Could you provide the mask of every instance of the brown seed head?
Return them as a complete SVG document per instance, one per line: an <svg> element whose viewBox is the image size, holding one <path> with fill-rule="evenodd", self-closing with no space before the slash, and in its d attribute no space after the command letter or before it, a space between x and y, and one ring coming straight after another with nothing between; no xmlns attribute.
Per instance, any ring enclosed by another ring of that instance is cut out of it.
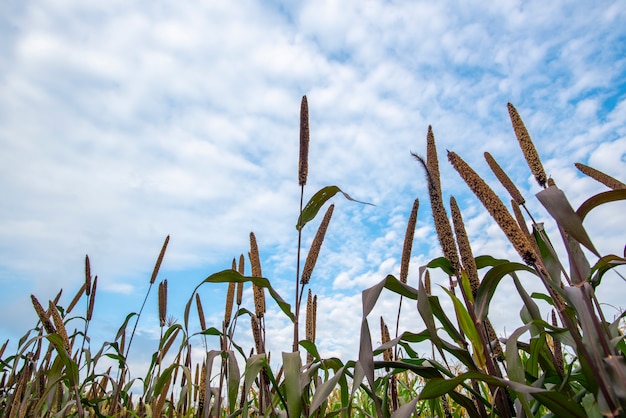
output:
<svg viewBox="0 0 626 418"><path fill-rule="evenodd" d="M244 287L244 282L238 282L237 285L237 292L236 301L238 306L242 305L242 299ZM245 269L244 260L244 256L245 255L241 254L239 259L239 263L238 270L239 274L244 275Z"/></svg>
<svg viewBox="0 0 626 418"><path fill-rule="evenodd" d="M477 269L470 243L465 228L461 212L454 197L450 196L450 204L456 240L461 258L463 267L468 277L472 291L472 294L475 298L479 285L479 281Z"/></svg>
<svg viewBox="0 0 626 418"><path fill-rule="evenodd" d="M91 279L92 281L91 274L90 261L88 255L86 255L85 258L85 280L86 288L85 286L86 291L86 295L89 296L91 289Z"/></svg>
<svg viewBox="0 0 626 418"><path fill-rule="evenodd" d="M49 307L48 311L51 315L56 329L56 332L59 336L63 342L64 347L69 356L71 353L71 347L66 329L64 323L56 306L51 300L49 303Z"/></svg>
<svg viewBox="0 0 626 418"><path fill-rule="evenodd" d="M199 294L196 293L195 297L196 299L197 310L200 323L201 326L201 330L204 331L206 330L206 322L204 313L201 301Z"/></svg>
<svg viewBox="0 0 626 418"><path fill-rule="evenodd" d="M384 321L383 317L381 315L380 319L381 333L381 343L384 344L388 343L390 340L390 335L389 330L387 326ZM391 348L387 348L383 353L383 357L384 361L392 361L392 350Z"/></svg>
<svg viewBox="0 0 626 418"><path fill-rule="evenodd" d="M448 159L453 166L491 215L527 265L533 265L536 260L536 255L530 243L504 205L493 191L475 171L460 157L455 152L448 152Z"/></svg>
<svg viewBox="0 0 626 418"><path fill-rule="evenodd" d="M94 278L91 291L88 307L86 319L89 321L91 320L95 303L95 301L97 286L98 277L97 274Z"/></svg>
<svg viewBox="0 0 626 418"><path fill-rule="evenodd" d="M300 141L299 164L299 185L302 186L306 185L308 170L308 153L310 136L309 129L309 121L308 102L306 96L303 96L301 102L300 125Z"/></svg>
<svg viewBox="0 0 626 418"><path fill-rule="evenodd" d="M456 275L460 270L460 266L457 251L454 240L453 232L448 219L447 213L443 204L441 190L436 185L440 183L439 178L434 176L426 162L419 155L412 154L423 167L426 172L429 196L431 205L431 210L438 238L445 258L449 260L452 265L453 269Z"/></svg>
<svg viewBox="0 0 626 418"><path fill-rule="evenodd" d="M514 200L511 200L511 206L513 210L514 215L519 227L523 231L526 236L530 238L530 231L529 231L527 226L526 221L520 209L520 205Z"/></svg>
<svg viewBox="0 0 626 418"><path fill-rule="evenodd" d="M258 247L255 235L251 231L250 236L250 245L251 249L249 256L251 265L252 275L254 277L262 277L262 274ZM265 302L264 289L254 284L253 285L253 292L256 315L260 318L264 317L265 309Z"/></svg>
<svg viewBox="0 0 626 418"><path fill-rule="evenodd" d="M308 291L307 303L306 308L306 317L305 336L306 340L311 342L315 342L315 311L314 313L315 307L313 301L313 296L310 288Z"/></svg>
<svg viewBox="0 0 626 418"><path fill-rule="evenodd" d="M510 102L507 105L511 121L517 138L525 158L530 169L536 180L541 187L545 187L547 179L544 169L537 152L525 126L515 107Z"/></svg>
<svg viewBox="0 0 626 418"><path fill-rule="evenodd" d="M431 295L431 280L430 275L428 270L427 269L425 273L424 286L425 290L427 295Z"/></svg>
<svg viewBox="0 0 626 418"><path fill-rule="evenodd" d="M86 290L86 283L83 283L81 287L72 300L68 306L66 310L66 314L71 312L78 302Z"/></svg>
<svg viewBox="0 0 626 418"><path fill-rule="evenodd" d="M159 285L158 290L158 305L160 325L161 327L165 326L167 318L167 280L163 280Z"/></svg>
<svg viewBox="0 0 626 418"><path fill-rule="evenodd" d="M516 186L491 155L490 153L486 152L484 154L485 158L493 173L510 195L519 205L523 205L525 202L525 200L520 192Z"/></svg>
<svg viewBox="0 0 626 418"><path fill-rule="evenodd" d="M264 288L257 285L253 283L253 295L255 310L256 315L260 318L264 317L264 313L266 312L265 305L265 301Z"/></svg>
<svg viewBox="0 0 626 418"><path fill-rule="evenodd" d="M419 200L415 199L409 219L407 226L403 248L401 261L400 274L400 278L401 282L406 284L408 279L408 275L409 265L411 254L416 224L418 210L419 204Z"/></svg>
<svg viewBox="0 0 626 418"><path fill-rule="evenodd" d="M263 346L261 338L261 326L260 319L256 315L252 314L251 317L251 326L257 354L265 353L264 352Z"/></svg>
<svg viewBox="0 0 626 418"><path fill-rule="evenodd" d="M56 332L54 327L52 323L49 318L51 313L45 311L42 306L38 300L35 296L31 294L31 300L34 308L43 326L47 333L52 334Z"/></svg>
<svg viewBox="0 0 626 418"><path fill-rule="evenodd" d="M584 174L614 190L626 189L626 185L620 181L598 170L583 164L579 163L575 163L576 168Z"/></svg>
<svg viewBox="0 0 626 418"><path fill-rule="evenodd" d="M491 353L493 357L500 361L504 361L504 354L498 338L492 325L489 319L487 317L484 322L486 329L488 339L490 343Z"/></svg>
<svg viewBox="0 0 626 418"><path fill-rule="evenodd" d="M155 281L162 262L167 246L169 242L170 236L168 235L165 240L159 255L155 264L155 266L152 273L150 281L150 284L153 284Z"/></svg>
<svg viewBox="0 0 626 418"><path fill-rule="evenodd" d="M436 148L434 135L432 130L432 126L429 125L427 135L427 151L426 162L427 170L431 178L433 185L439 192L441 191L440 178L440 174L439 169L437 152Z"/></svg>
<svg viewBox="0 0 626 418"><path fill-rule="evenodd" d="M260 260L258 247L255 235L252 231L250 234L250 251L249 255L253 277L262 277L262 274Z"/></svg>
<svg viewBox="0 0 626 418"><path fill-rule="evenodd" d="M316 323L317 309L317 295L314 295L313 300L312 322L313 324L313 339L312 341L314 342L316 338L316 327L317 321Z"/></svg>
<svg viewBox="0 0 626 418"><path fill-rule="evenodd" d="M306 259L301 278L301 283L305 284L309 283L314 268L327 230L334 208L334 204L331 204L327 210L323 219L318 229Z"/></svg>
<svg viewBox="0 0 626 418"><path fill-rule="evenodd" d="M232 314L234 299L236 283L232 282L233 283L229 283L227 293L226 299L225 314L224 319L225 327L229 326Z"/></svg>

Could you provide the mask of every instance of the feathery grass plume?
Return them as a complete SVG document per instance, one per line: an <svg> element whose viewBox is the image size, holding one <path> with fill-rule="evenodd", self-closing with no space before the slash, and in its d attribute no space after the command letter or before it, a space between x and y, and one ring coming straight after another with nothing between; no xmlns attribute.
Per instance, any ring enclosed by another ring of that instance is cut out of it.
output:
<svg viewBox="0 0 626 418"><path fill-rule="evenodd" d="M66 314L70 313L77 304L80 299L82 296L86 291L86 283L83 283L81 287L72 300L68 306L66 310Z"/></svg>
<svg viewBox="0 0 626 418"><path fill-rule="evenodd" d="M224 325L226 328L229 326L232 314L234 299L235 290L236 284L232 281L228 286L225 309L224 318Z"/></svg>
<svg viewBox="0 0 626 418"><path fill-rule="evenodd" d="M205 317L201 301L199 294L196 293L195 297L196 299L196 303L198 315L201 327L201 330L204 331L206 330L206 326Z"/></svg>
<svg viewBox="0 0 626 418"><path fill-rule="evenodd" d="M425 274L424 285L425 291L427 295L431 295L431 280L430 275L428 270L426 270Z"/></svg>
<svg viewBox="0 0 626 418"><path fill-rule="evenodd" d="M457 244L461 258L462 265L468 277L473 297L475 297L480 283L479 281L477 269L474 257L464 224L461 212L454 197L450 196L450 203L452 218Z"/></svg>
<svg viewBox="0 0 626 418"><path fill-rule="evenodd" d="M88 255L86 255L85 258L85 281L86 295L88 296L90 295L91 287L91 279L92 281L91 274L90 261Z"/></svg>
<svg viewBox="0 0 626 418"><path fill-rule="evenodd" d="M310 136L309 127L309 118L308 103L306 95L302 97L300 117L300 139L299 162L299 185L303 186L306 184L308 172L308 153Z"/></svg>
<svg viewBox="0 0 626 418"><path fill-rule="evenodd" d="M523 205L526 201L519 190L508 176L501 167L495 160L489 152L485 152L484 156L489 166L496 177L507 191L515 202L519 205Z"/></svg>
<svg viewBox="0 0 626 418"><path fill-rule="evenodd" d="M255 235L252 231L250 234L250 246L251 250L249 255L253 277L262 277L262 273L259 254L258 247ZM265 311L265 297L263 288L253 284L253 294L256 314L258 318L263 318Z"/></svg>
<svg viewBox="0 0 626 418"><path fill-rule="evenodd" d="M98 277L97 274L94 278L92 286L91 293L88 306L87 315L86 317L87 321L90 321L92 317L94 308L96 295Z"/></svg>
<svg viewBox="0 0 626 418"><path fill-rule="evenodd" d="M614 190L626 189L626 185L620 181L610 176L605 173L586 165L579 163L575 163L576 168L584 174L601 183Z"/></svg>
<svg viewBox="0 0 626 418"><path fill-rule="evenodd" d="M381 343L384 344L388 343L391 340L389 330L382 316L380 317L381 337ZM392 350L391 348L387 348L383 353L383 357L384 361L392 361Z"/></svg>
<svg viewBox="0 0 626 418"><path fill-rule="evenodd" d="M411 255L416 223L419 204L419 200L415 199L410 215L407 225L403 247L401 262L400 273L400 278L401 282L406 284L408 279L408 275L409 265Z"/></svg>
<svg viewBox="0 0 626 418"><path fill-rule="evenodd" d="M562 347L561 343L557 338L552 337L553 345L553 351L556 362L555 361L555 366L560 375L564 375L564 361ZM556 317L556 313L553 309L551 312L551 320L553 327L557 327L558 325Z"/></svg>
<svg viewBox="0 0 626 418"><path fill-rule="evenodd" d="M529 167L536 180L541 187L545 187L547 179L547 177L540 159L528 132L519 114L514 106L510 103L507 104L510 117L514 130L522 151Z"/></svg>
<svg viewBox="0 0 626 418"><path fill-rule="evenodd" d="M237 286L236 302L239 307L242 303L242 300L244 287L244 283L243 282L239 282L238 281ZM243 254L241 254L239 259L239 263L238 270L239 274L244 275L245 269L245 265L244 263L245 259Z"/></svg>
<svg viewBox="0 0 626 418"><path fill-rule="evenodd" d="M412 152L413 157L421 164L426 172L432 214L437 234L444 257L450 261L455 272L459 272L459 260L453 234L442 199L441 190L435 185L440 181L434 179L433 174L429 171L429 167L422 157Z"/></svg>
<svg viewBox="0 0 626 418"><path fill-rule="evenodd" d="M43 326L47 333L52 334L56 332L55 328L49 318L50 314L49 312L46 312L38 300L35 296L31 294L31 298L33 306Z"/></svg>
<svg viewBox="0 0 626 418"><path fill-rule="evenodd" d="M170 236L168 235L165 240L157 260L151 276L150 283L152 285L155 281L162 262L166 249L169 242Z"/></svg>
<svg viewBox="0 0 626 418"><path fill-rule="evenodd" d="M327 230L334 208L334 204L331 204L327 210L315 236L307 256L300 281L303 285L309 283L314 268Z"/></svg>
<svg viewBox="0 0 626 418"><path fill-rule="evenodd" d="M165 325L167 318L167 280L163 280L159 285L158 290L158 309L159 313L160 327L162 327Z"/></svg>
<svg viewBox="0 0 626 418"><path fill-rule="evenodd" d="M504 205L493 191L475 171L459 156L455 152L448 151L448 159L452 165L488 211L505 234L524 262L529 265L533 265L537 259L534 250L529 241L517 224Z"/></svg>
<svg viewBox="0 0 626 418"><path fill-rule="evenodd" d="M56 329L56 333L60 336L63 343L65 349L69 356L71 353L71 347L66 329L64 323L56 306L52 301L49 301L49 307L48 311L52 317Z"/></svg>

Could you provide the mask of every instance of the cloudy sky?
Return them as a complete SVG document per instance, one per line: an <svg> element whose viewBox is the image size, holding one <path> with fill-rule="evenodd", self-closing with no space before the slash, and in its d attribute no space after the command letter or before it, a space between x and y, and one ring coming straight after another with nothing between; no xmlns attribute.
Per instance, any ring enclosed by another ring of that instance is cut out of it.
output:
<svg viewBox="0 0 626 418"><path fill-rule="evenodd" d="M160 247L168 233L171 239L158 280L169 279L169 314L182 321L184 305L197 284L210 274L230 267L232 259L248 252L250 231L256 232L264 273L285 298L292 303L297 249L299 108L302 95L309 97L311 139L307 198L324 185L336 185L357 199L375 204L370 207L335 197L336 209L310 286L319 296L317 341L322 355L355 359L361 311L360 293L390 274L397 275L406 223L414 198L421 199L409 284L417 286L417 268L440 254L431 218L423 173L409 152L424 154L427 128L432 124L438 146L445 202L454 194L464 213L475 253L519 259L502 234L447 163L444 150L454 150L479 171L508 202L483 160L483 151L491 152L526 196L536 217L555 230L533 196L539 189L524 162L508 118L507 101L517 105L548 171L576 206L604 187L578 173L572 163L581 161L626 181L626 2L504 1L348 1L130 2L118 0L79 2L66 0L6 1L0 3L0 286L0 338L15 341L37 322L28 295L47 301L63 288L62 304L67 304L84 280L84 257L88 253L99 280L94 339L111 340L127 313L139 310ZM590 216L587 224L601 252L622 253L624 204L617 203ZM520 303L509 283L503 283L491 308L501 337L520 326ZM289 323L268 301L268 343L275 352L291 349ZM146 352L156 351L158 333L156 291L151 293L137 342ZM224 303L224 286L200 287L209 325L219 326ZM613 274L603 296L610 317L626 296L623 281ZM413 304L405 305L401 328L419 332L423 328ZM398 299L386 294L375 313L393 322ZM314 236L319 219L303 230L305 252ZM537 284L529 277L524 282L531 290ZM245 303L252 308L249 289Z"/></svg>

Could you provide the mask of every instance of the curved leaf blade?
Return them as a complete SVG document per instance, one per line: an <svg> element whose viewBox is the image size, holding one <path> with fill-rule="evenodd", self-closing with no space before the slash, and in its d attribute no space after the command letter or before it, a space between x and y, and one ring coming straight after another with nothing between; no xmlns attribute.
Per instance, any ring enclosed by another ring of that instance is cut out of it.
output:
<svg viewBox="0 0 626 418"><path fill-rule="evenodd" d="M370 205L373 205L370 203L359 201L353 198L336 186L326 186L313 195L303 209L299 217L296 227L297 230L301 230L309 221L313 220L321 208L327 201L338 193L342 193L346 199L359 203Z"/></svg>

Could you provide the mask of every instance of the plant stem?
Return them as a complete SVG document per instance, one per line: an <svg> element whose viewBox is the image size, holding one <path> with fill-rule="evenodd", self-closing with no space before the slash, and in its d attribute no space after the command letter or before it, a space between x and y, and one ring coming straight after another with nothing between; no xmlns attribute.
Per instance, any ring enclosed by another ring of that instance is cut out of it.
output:
<svg viewBox="0 0 626 418"><path fill-rule="evenodd" d="M296 274L295 293L295 312L294 331L293 346L292 348L293 352L298 351L299 331L299 322L300 300L302 292L300 290L300 275L301 253L302 233L302 229L299 224L298 233L297 258ZM303 208L304 184L301 185L300 204L300 211L299 209L300 219L301 219Z"/></svg>

